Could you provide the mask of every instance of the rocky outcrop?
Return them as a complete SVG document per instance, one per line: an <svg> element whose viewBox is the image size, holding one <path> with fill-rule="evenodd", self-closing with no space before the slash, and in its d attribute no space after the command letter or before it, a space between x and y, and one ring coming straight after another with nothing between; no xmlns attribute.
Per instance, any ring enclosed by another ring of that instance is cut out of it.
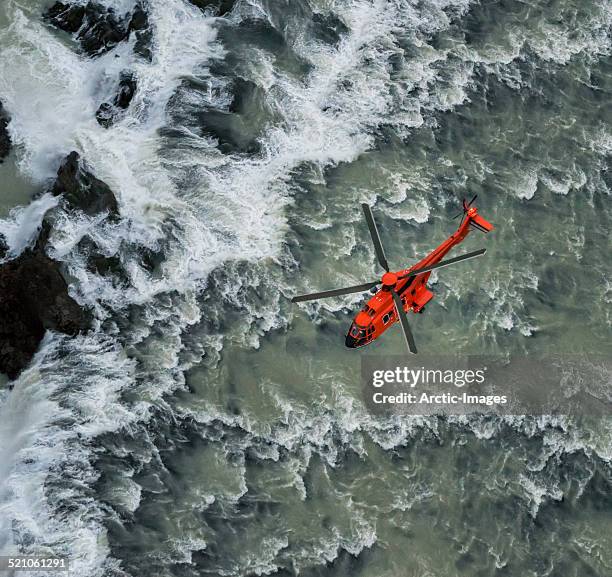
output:
<svg viewBox="0 0 612 577"><path fill-rule="evenodd" d="M112 8L107 8L95 2L89 2L85 5L56 2L45 14L46 19L58 28L72 34L76 34L76 38L84 52L90 56L95 56L105 53L129 36L128 26L125 18L120 18Z"/></svg>
<svg viewBox="0 0 612 577"><path fill-rule="evenodd" d="M35 248L27 250L14 260L0 265L0 371L8 376L11 380L16 378L23 369L27 367L37 350L46 330L52 330L71 335L75 335L89 327L91 320L89 313L81 308L68 294L68 286L60 271L60 264L47 256L43 249L43 242L39 241Z"/></svg>
<svg viewBox="0 0 612 577"><path fill-rule="evenodd" d="M58 170L57 179L52 189L52 193L57 196L61 194L71 208L81 210L86 214L92 216L106 211L113 217L118 217L118 204L114 194L107 184L95 177L82 162L77 152L72 151L68 156Z"/></svg>
<svg viewBox="0 0 612 577"><path fill-rule="evenodd" d="M192 4L203 10L209 10L213 13L218 16L223 16L230 12L233 8L237 0L187 0Z"/></svg>
<svg viewBox="0 0 612 577"><path fill-rule="evenodd" d="M152 57L151 45L152 39L152 33L147 12L141 4L138 4L133 13L128 28L128 35L134 33L136 38L134 46L134 51L151 62Z"/></svg>
<svg viewBox="0 0 612 577"><path fill-rule="evenodd" d="M72 5L57 1L53 4L43 16L58 28L67 32L72 33L78 32L83 24L85 16L85 6L79 5Z"/></svg>
<svg viewBox="0 0 612 577"><path fill-rule="evenodd" d="M11 148L11 141L10 136L8 132L8 124L10 120L6 112L3 107L2 103L0 101L0 165L10 152Z"/></svg>
<svg viewBox="0 0 612 577"><path fill-rule="evenodd" d="M130 72L125 71L121 73L118 92L115 97L112 103L105 102L101 104L96 113L96 118L99 124L107 128L113 124L119 115L120 111L128 108L132 100L137 88L137 83L134 75Z"/></svg>
<svg viewBox="0 0 612 577"><path fill-rule="evenodd" d="M6 239L2 233L0 233L0 260L4 259L4 258L8 252L9 248Z"/></svg>
<svg viewBox="0 0 612 577"><path fill-rule="evenodd" d="M0 264L0 371L13 379L29 364L47 330L53 330L69 335L75 335L90 328L92 316L68 295L68 286L61 272L61 264L47 256L45 249L50 230L49 224L44 221L40 235L34 248L28 249L15 259ZM62 195L70 208L81 210L89 215L107 212L114 216L118 215L117 201L111 189L88 170L76 152L71 152L59 168L52 194ZM0 259L6 255L8 246L4 238L0 233ZM108 267L113 264L111 259L94 263L99 267Z"/></svg>
<svg viewBox="0 0 612 577"><path fill-rule="evenodd" d="M138 3L132 13L120 16L112 9L90 0L87 4L62 2L57 1L45 12L44 18L57 28L73 35L80 45L83 52L93 57L101 55L110 50L119 43L129 38L132 32L135 36L134 51L150 61L152 57L151 49L152 33L147 12L142 3Z"/></svg>

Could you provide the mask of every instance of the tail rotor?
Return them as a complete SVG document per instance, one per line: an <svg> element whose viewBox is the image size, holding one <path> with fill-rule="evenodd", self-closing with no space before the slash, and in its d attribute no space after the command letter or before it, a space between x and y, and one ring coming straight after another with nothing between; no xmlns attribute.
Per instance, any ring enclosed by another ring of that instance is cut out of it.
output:
<svg viewBox="0 0 612 577"><path fill-rule="evenodd" d="M454 216L453 220L457 218L462 217L459 227L460 228L464 226L465 219L467 218L469 226L484 233L490 232L494 228L492 224L478 214L477 208L472 206L472 205L479 195L475 194L468 203L465 198L462 201L462 212Z"/></svg>
<svg viewBox="0 0 612 577"><path fill-rule="evenodd" d="M477 198L478 196L476 193L468 203L464 197L462 200L462 206L463 210L452 218L454 220L460 217L460 216L464 216L468 211L470 207Z"/></svg>

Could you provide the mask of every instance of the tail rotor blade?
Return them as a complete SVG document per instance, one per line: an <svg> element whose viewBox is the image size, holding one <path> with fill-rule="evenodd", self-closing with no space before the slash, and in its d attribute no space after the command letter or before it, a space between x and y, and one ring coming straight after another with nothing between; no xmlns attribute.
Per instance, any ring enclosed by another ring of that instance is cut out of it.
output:
<svg viewBox="0 0 612 577"><path fill-rule="evenodd" d="M392 290L392 295L397 312L404 337L409 351L414 354L417 354L417 350L413 335L409 325L406 313L404 310L401 298L395 290Z"/></svg>
<svg viewBox="0 0 612 577"><path fill-rule="evenodd" d="M469 259L481 256L486 253L486 249L482 249L468 253L449 259L439 262L430 266L419 269L414 270L405 275L398 277L401 279L418 275L429 271L447 266Z"/></svg>
<svg viewBox="0 0 612 577"><path fill-rule="evenodd" d="M462 212L461 212L451 218L454 220L465 214L476 199L478 196L476 193L468 203L464 197L462 200Z"/></svg>
<svg viewBox="0 0 612 577"><path fill-rule="evenodd" d="M326 298L367 291L377 285L381 281L373 281L371 282L353 286L314 293L293 297L290 301L295 303Z"/></svg>
<svg viewBox="0 0 612 577"><path fill-rule="evenodd" d="M363 203L362 207L372 239L377 257L379 263L385 271L389 272L389 267L382 244L370 206L367 204Z"/></svg>

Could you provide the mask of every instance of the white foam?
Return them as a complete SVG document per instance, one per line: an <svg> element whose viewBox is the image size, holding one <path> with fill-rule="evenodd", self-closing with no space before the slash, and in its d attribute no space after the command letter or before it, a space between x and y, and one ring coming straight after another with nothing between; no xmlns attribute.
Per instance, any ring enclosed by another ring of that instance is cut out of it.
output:
<svg viewBox="0 0 612 577"><path fill-rule="evenodd" d="M127 410L120 402L120 389L127 380L132 364L124 359L113 343L93 336L79 338L73 341L48 333L31 367L16 380L14 390L6 395L0 407L0 552L4 554L17 553L20 541L31 543L28 550L34 554L51 553L69 555L75 574L102 575L108 552L104 529L90 502L77 498L80 486L95 480L96 474L91 465L87 442L99 433L116 430L131 418ZM68 500L73 513L58 517L53 509ZM63 355L68 366L65 373L54 371L59 353Z"/></svg>
<svg viewBox="0 0 612 577"><path fill-rule="evenodd" d="M32 246L35 242L41 227L43 218L47 212L58 204L59 198L47 193L24 207L18 207L11 209L8 217L4 219L0 219L0 232L4 237L9 250L5 258L9 259L14 258L21 254L25 249Z"/></svg>

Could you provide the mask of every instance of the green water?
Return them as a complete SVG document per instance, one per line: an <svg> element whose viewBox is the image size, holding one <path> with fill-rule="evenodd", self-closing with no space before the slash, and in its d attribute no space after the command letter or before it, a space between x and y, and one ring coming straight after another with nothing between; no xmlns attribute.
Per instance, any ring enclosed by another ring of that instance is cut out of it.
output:
<svg viewBox="0 0 612 577"><path fill-rule="evenodd" d="M13 152L0 166L0 218L5 217L11 208L28 204L34 194L39 191L39 187L31 182L28 178L23 176L15 163L15 156Z"/></svg>

